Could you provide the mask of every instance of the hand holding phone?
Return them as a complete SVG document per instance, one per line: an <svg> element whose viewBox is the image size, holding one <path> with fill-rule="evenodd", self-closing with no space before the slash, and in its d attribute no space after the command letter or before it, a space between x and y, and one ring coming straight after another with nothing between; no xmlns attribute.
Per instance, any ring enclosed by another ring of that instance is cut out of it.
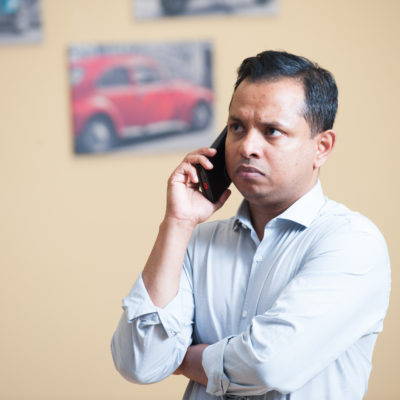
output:
<svg viewBox="0 0 400 400"><path fill-rule="evenodd" d="M210 147L217 150L217 154L209 159L213 165L213 169L207 170L199 164L196 165L196 169L198 174L200 185L200 190L207 199L214 203L216 203L222 194L229 186L231 182L226 170L225 157L225 143L227 132L227 127L225 127Z"/></svg>

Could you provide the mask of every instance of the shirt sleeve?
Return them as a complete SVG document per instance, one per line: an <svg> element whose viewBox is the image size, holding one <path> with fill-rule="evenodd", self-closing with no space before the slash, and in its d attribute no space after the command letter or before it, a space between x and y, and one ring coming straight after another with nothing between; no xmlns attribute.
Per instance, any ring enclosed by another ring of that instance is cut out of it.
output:
<svg viewBox="0 0 400 400"><path fill-rule="evenodd" d="M160 381L174 372L181 363L188 348L192 341L192 329L194 314L194 305L192 291L186 268L182 271L179 291L175 298L164 308L156 307L151 300L140 275L128 295L123 300L123 314L111 342L111 351L116 368L128 381L145 384Z"/></svg>
<svg viewBox="0 0 400 400"><path fill-rule="evenodd" d="M388 304L390 289L390 277L389 260L385 242L379 233L362 230L355 230L348 226L333 235L327 235L311 247L300 271L283 290L272 307L263 314L255 316L245 331L208 346L203 353L203 366L208 378L207 393L220 396L226 393L234 395L258 395L274 390L284 393L293 393L314 377L365 335L377 333L381 328Z"/></svg>

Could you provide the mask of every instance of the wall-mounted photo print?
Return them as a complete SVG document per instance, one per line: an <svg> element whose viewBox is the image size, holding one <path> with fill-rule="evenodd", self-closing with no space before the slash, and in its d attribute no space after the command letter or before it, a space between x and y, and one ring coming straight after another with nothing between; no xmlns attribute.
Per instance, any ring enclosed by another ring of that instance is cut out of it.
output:
<svg viewBox="0 0 400 400"><path fill-rule="evenodd" d="M134 17L138 19L149 19L176 16L219 15L225 14L242 15L273 15L277 14L278 6L278 0L132 0L133 6Z"/></svg>
<svg viewBox="0 0 400 400"><path fill-rule="evenodd" d="M210 42L179 42L177 43L156 43L152 44L73 46L69 50L69 65L74 143L75 152L79 154L129 151L152 152L186 150L209 145L215 135L213 124L213 97L211 73L212 54Z"/></svg>
<svg viewBox="0 0 400 400"><path fill-rule="evenodd" d="M40 5L39 0L0 0L0 44L11 43L9 44L20 43L28 43L37 42L42 39L42 29Z"/></svg>

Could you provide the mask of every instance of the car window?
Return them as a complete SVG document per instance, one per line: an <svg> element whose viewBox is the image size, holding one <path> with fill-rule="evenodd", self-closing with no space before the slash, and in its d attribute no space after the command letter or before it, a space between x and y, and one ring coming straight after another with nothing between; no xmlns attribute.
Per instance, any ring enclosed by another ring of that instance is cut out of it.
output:
<svg viewBox="0 0 400 400"><path fill-rule="evenodd" d="M133 72L133 76L134 80L137 84L144 84L155 83L161 81L161 76L159 72L156 68L146 66L142 66L138 65L140 66L136 66Z"/></svg>
<svg viewBox="0 0 400 400"><path fill-rule="evenodd" d="M130 84L129 76L127 71L126 68L122 67L118 67L109 70L102 75L97 82L97 86L104 87L121 86Z"/></svg>

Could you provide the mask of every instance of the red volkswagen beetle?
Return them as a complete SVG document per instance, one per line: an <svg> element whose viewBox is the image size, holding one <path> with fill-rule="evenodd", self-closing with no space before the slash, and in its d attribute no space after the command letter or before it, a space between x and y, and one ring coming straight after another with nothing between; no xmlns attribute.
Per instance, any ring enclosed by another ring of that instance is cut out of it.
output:
<svg viewBox="0 0 400 400"><path fill-rule="evenodd" d="M168 79L164 74L155 60L146 55L111 55L88 58L70 62L73 118L76 150L80 152L104 152L109 150L118 142L123 139L137 137L143 138L164 133L188 130L200 130L206 128L211 121L213 95L211 90L182 79Z"/></svg>

